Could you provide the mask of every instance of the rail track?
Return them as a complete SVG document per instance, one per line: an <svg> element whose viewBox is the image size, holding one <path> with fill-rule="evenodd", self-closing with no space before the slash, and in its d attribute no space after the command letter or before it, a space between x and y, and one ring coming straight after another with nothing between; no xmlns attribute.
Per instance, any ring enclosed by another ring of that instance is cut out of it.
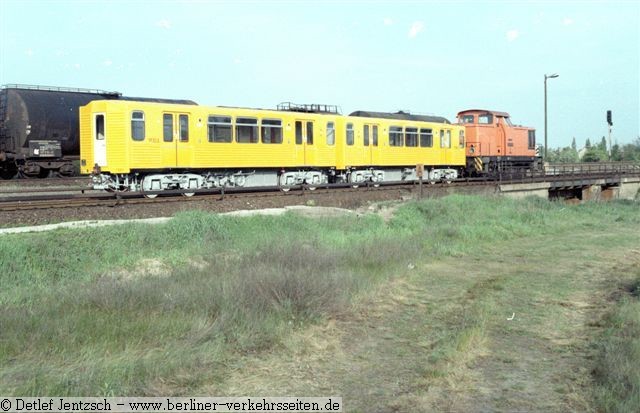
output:
<svg viewBox="0 0 640 413"><path fill-rule="evenodd" d="M223 188L192 190L177 190L142 192L108 192L89 189L89 178L60 178L49 180L37 180L13 181L14 185L0 185L0 211L32 210L58 208L72 208L98 206L111 206L133 204L147 204L177 202L185 202L204 199L217 200L227 197L273 197L300 196L313 191L324 193L335 191L356 191L369 190L384 191L401 187L412 189L420 185L424 185L423 191L428 191L432 187L453 187L562 181L569 179L611 178L624 175L633 176L640 176L640 163L598 163L596 164L564 164L548 165L543 173L526 176L505 174L499 174L497 179L479 178L465 178L443 182L413 181L386 182L378 184L366 183L355 186L351 184L325 184L312 187L305 185L290 187L285 193L279 187L239 188ZM28 182L27 185L16 185L15 182ZM32 182L42 182L42 186L34 186ZM156 198L148 198L155 195L161 195Z"/></svg>
<svg viewBox="0 0 640 413"><path fill-rule="evenodd" d="M156 192L111 192L84 190L86 193L70 193L69 189L61 189L57 191L45 190L43 194L30 191L26 194L2 197L2 193L0 190L0 211L10 211L61 208L72 208L98 206L136 205L145 204L159 204L173 202L184 202L208 200L223 200L227 198L239 198L294 197L303 196L307 193L325 194L334 191L355 191L373 190L384 191L401 187L414 187L414 183L401 182L399 183L389 183L376 187L372 185L363 185L356 187L345 185L329 185L317 186L312 188L305 185L290 187L291 191L283 192L277 187L243 188L220 188L208 190L189 190L187 194L194 194L194 196L183 196L185 191L175 190ZM161 196L154 198L146 198L145 195L157 195Z"/></svg>

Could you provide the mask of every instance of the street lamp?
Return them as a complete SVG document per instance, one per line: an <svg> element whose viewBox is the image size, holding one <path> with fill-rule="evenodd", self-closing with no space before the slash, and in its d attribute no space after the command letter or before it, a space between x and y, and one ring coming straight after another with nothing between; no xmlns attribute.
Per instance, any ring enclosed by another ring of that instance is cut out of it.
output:
<svg viewBox="0 0 640 413"><path fill-rule="evenodd" d="M556 78L560 76L557 74L553 74L549 75L545 74L544 77L544 127L545 131L544 150L544 160L547 161L547 147L548 149L547 138L548 135L547 130L547 79Z"/></svg>

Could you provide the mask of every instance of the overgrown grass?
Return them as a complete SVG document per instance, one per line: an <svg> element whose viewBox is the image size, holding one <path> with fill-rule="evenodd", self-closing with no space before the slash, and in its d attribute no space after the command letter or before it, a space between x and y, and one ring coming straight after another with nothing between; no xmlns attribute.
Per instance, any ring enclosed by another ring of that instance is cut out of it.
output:
<svg viewBox="0 0 640 413"><path fill-rule="evenodd" d="M628 286L627 291L613 311L605 318L604 322L608 327L598 343L600 354L594 373L597 385L595 394L600 410L607 412L635 412L640 411L640 273L639 278Z"/></svg>
<svg viewBox="0 0 640 413"><path fill-rule="evenodd" d="M407 203L388 224L375 215L357 218L308 219L292 214L280 217L229 218L198 212L183 213L165 225L149 226L137 224L0 237L0 330L0 393L18 395L125 395L188 394L206 383L223 383L226 370L240 355L275 350L292 331L319 321L347 313L358 297L407 268L407 262L424 261L443 254L456 256L473 250L484 243L570 231L577 226L602 227L640 221L636 204L623 202L569 206L533 199L522 201L461 196L452 196L441 199ZM473 345L481 318L465 324L454 347Z"/></svg>

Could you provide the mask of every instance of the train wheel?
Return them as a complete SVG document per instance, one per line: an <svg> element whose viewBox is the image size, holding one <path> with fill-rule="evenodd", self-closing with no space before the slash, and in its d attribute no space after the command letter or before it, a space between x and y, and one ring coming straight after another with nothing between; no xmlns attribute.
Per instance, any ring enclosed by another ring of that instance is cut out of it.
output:
<svg viewBox="0 0 640 413"><path fill-rule="evenodd" d="M285 192L289 192L291 190L291 186L285 184L285 182L282 182L285 180L284 175L280 175L278 178L278 186L281 191L287 193Z"/></svg>
<svg viewBox="0 0 640 413"><path fill-rule="evenodd" d="M358 176L356 174L352 173L350 175L349 173L348 181L351 185L351 187L355 189L359 187L359 186L362 181L360 180L358 180Z"/></svg>

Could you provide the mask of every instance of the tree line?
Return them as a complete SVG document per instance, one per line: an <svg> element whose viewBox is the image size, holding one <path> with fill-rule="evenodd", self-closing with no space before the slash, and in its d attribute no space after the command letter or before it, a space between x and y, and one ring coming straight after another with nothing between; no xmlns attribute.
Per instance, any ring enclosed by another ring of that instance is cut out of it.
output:
<svg viewBox="0 0 640 413"><path fill-rule="evenodd" d="M640 135L631 143L620 145L616 143L611 148L611 159L609 156L607 140L604 136L598 144L592 144L590 139L587 137L584 147L578 151L575 138L573 138L571 145L566 147L558 148L549 148L547 155L547 161L553 163L568 163L589 162L614 161L640 161ZM543 147L541 153L545 152Z"/></svg>

